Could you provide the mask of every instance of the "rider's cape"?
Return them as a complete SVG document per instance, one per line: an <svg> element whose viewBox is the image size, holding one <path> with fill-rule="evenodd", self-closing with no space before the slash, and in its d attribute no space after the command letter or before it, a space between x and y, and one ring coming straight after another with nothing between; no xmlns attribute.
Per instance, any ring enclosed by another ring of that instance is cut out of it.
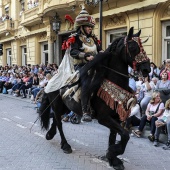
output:
<svg viewBox="0 0 170 170"><path fill-rule="evenodd" d="M64 56L62 61L60 65L59 64L58 73L53 76L48 83L45 89L45 93L48 93L58 90L68 84L68 79L75 74L77 74L74 69L73 63L73 59L70 55L70 49L67 49Z"/></svg>

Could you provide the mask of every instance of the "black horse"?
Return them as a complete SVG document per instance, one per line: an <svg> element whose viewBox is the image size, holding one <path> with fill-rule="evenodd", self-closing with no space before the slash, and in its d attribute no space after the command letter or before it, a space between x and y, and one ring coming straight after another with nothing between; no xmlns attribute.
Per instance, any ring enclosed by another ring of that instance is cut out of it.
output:
<svg viewBox="0 0 170 170"><path fill-rule="evenodd" d="M129 84L128 69L128 65L135 69L135 67L146 77L150 71L150 63L148 58L147 58L142 46L141 40L139 37L141 32L140 30L137 34L133 34L133 26L129 31L128 36L118 38L114 41L111 44L105 52L97 54L94 60L85 65L80 72L80 78L84 76L87 71L95 69L95 75L91 84L87 90L91 90L93 93L91 100L91 105L100 124L110 129L109 144L106 156L111 166L116 169L124 169L123 162L116 156L123 154L125 150L128 141L130 137L128 132L122 128L120 124L122 119L123 121L128 115L129 109L127 105L133 96L134 95L128 84ZM68 143L65 137L62 127L61 116L71 110L77 114L82 116L82 111L80 103L75 102L75 100L69 96L66 96L63 100L62 95L69 87L65 87L61 89L47 94L44 94L41 107L40 108L40 117L42 128L49 129L50 109L49 105L51 105L54 112L55 112L53 121L52 125L50 129L46 135L46 139L49 140L53 138L56 133L56 127L57 125L61 138L61 147L65 153L71 153L72 151L71 147ZM121 140L119 143L115 143L117 133L121 136Z"/></svg>

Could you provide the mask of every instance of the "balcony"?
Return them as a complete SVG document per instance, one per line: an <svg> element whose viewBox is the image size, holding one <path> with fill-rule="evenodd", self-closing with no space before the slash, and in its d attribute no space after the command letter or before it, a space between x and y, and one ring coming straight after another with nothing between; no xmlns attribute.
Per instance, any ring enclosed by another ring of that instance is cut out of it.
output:
<svg viewBox="0 0 170 170"><path fill-rule="evenodd" d="M29 27L42 23L42 19L39 15L38 17L39 8L38 6L34 8L32 8L27 10L22 13L21 20L20 24L25 27L27 27L28 30L29 28Z"/></svg>
<svg viewBox="0 0 170 170"><path fill-rule="evenodd" d="M8 20L6 20L0 23L0 35L6 34L7 32L11 34L13 34L15 29L14 21Z"/></svg>

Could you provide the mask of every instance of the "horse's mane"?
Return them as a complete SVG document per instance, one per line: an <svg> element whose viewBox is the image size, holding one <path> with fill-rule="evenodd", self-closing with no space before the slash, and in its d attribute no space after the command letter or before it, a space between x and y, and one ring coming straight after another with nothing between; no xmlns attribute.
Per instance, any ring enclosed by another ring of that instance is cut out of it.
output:
<svg viewBox="0 0 170 170"><path fill-rule="evenodd" d="M117 37L105 51L97 54L95 58L84 66L80 71L80 77L84 76L88 71L89 70L92 68L95 69L96 65L98 67L101 62L103 62L107 60L108 60L109 57L114 57L116 56L118 51L117 50L117 46L120 41L123 38L121 37L118 38Z"/></svg>

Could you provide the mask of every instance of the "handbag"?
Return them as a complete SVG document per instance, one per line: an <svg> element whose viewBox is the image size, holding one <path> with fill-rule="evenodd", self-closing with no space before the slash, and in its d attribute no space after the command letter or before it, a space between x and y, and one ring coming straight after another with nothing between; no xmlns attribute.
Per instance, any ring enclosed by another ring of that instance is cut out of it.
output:
<svg viewBox="0 0 170 170"><path fill-rule="evenodd" d="M161 103L159 103L155 111L149 111L149 115L151 116L155 114L158 110Z"/></svg>

